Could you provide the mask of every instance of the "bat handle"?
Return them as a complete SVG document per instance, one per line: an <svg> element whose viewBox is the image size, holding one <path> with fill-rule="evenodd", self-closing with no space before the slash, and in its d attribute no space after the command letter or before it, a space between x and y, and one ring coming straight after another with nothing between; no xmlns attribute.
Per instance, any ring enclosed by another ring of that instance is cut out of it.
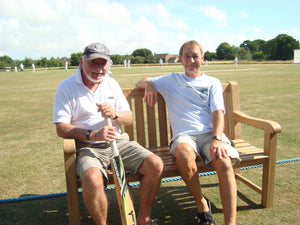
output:
<svg viewBox="0 0 300 225"><path fill-rule="evenodd" d="M109 117L105 117L105 119L107 126L112 126L111 118Z"/></svg>
<svg viewBox="0 0 300 225"><path fill-rule="evenodd" d="M112 151L112 157L120 155L119 154L119 153L115 139L114 141L110 143ZM105 117L105 119L107 126L112 126L111 118L109 117Z"/></svg>

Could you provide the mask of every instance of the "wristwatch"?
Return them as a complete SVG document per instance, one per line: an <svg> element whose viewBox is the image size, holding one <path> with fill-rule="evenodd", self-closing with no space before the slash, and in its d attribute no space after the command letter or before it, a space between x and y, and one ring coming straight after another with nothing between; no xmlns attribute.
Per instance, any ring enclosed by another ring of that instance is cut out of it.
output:
<svg viewBox="0 0 300 225"><path fill-rule="evenodd" d="M119 118L119 115L117 111L115 113L115 117L112 119L115 120Z"/></svg>
<svg viewBox="0 0 300 225"><path fill-rule="evenodd" d="M222 138L219 136L215 136L211 138L217 140L219 141L222 141Z"/></svg>
<svg viewBox="0 0 300 225"><path fill-rule="evenodd" d="M90 140L90 135L92 131L93 130L87 130L86 135L87 140Z"/></svg>

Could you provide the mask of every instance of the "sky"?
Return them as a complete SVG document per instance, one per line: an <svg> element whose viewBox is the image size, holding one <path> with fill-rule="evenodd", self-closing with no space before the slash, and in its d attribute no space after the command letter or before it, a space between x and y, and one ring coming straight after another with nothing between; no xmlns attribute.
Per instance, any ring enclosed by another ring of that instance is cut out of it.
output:
<svg viewBox="0 0 300 225"><path fill-rule="evenodd" d="M254 0L250 1L218 0L205 1L201 0L91 0L0 0L0 56L7 55L14 59L22 60L26 57L33 59L56 57L70 57L71 53L83 52L84 47L90 43L97 42L105 44L110 50L112 54L129 55L138 48L146 48L157 54L163 53L178 54L179 48L185 41L194 39L203 45L205 51L215 52L218 46L223 42L227 42L231 45L238 46L246 40L262 39L266 41L274 38L280 34L287 34L300 41L300 0Z"/></svg>

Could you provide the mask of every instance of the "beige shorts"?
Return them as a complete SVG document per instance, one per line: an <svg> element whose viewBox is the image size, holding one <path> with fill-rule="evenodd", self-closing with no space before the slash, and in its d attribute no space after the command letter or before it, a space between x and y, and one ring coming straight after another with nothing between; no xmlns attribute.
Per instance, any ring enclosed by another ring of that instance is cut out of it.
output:
<svg viewBox="0 0 300 225"><path fill-rule="evenodd" d="M176 146L180 143L187 143L192 146L192 147L198 156L199 157L204 161L209 168L212 168L211 164L212 158L210 157L209 150L212 140L212 134L211 132L209 133L202 134L196 135L181 135L173 139L170 144L170 150L171 154L175 157L175 150ZM230 141L226 136L224 133L222 136L222 143L224 147L227 151L228 155L231 159L232 163L233 166L238 165L240 161L241 161L238 153L234 147L232 146Z"/></svg>
<svg viewBox="0 0 300 225"><path fill-rule="evenodd" d="M111 148L109 143L98 143L92 144L76 140L77 156L77 174L81 177L82 173L87 169L94 167L99 168L105 177L108 178L107 171L110 166ZM117 141L117 146L123 162L126 173L128 175L137 173L138 169L146 157L153 153L140 145L134 141L129 141L128 134L124 133L120 137Z"/></svg>

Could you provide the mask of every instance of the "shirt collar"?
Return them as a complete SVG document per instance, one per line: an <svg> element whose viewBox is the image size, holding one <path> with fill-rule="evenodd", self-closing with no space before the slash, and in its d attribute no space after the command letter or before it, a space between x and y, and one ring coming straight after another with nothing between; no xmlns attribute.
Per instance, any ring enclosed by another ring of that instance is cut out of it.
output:
<svg viewBox="0 0 300 225"><path fill-rule="evenodd" d="M83 83L81 72L80 67L79 65L76 73L76 82L79 84L85 85Z"/></svg>

